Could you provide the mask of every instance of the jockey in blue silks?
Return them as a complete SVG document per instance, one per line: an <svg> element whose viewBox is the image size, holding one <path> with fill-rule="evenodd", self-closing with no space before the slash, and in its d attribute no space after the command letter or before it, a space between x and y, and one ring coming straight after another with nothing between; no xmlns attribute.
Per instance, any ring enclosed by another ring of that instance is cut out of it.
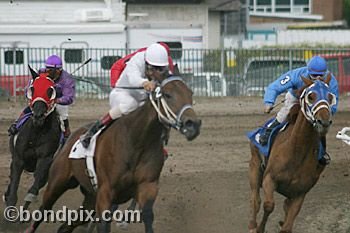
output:
<svg viewBox="0 0 350 233"><path fill-rule="evenodd" d="M297 90L304 86L304 82L302 81L301 76L309 78L313 80L319 79L321 80L325 79L328 73L327 66L325 59L319 56L313 56L308 62L307 66L291 70L286 73L282 75L268 86L264 96L265 113L269 113L273 108L276 98L283 92L287 91L285 98L284 105L277 114L276 118L268 127L265 132L265 134L260 136L260 145L266 145L268 141L270 135L274 127L285 121L290 110L294 104L298 103L298 99L295 95L294 90ZM331 74L331 80L329 84L330 92L336 96L336 104L331 107L332 114L336 114L338 103L338 83L333 74ZM325 139L321 139L322 143L325 149Z"/></svg>

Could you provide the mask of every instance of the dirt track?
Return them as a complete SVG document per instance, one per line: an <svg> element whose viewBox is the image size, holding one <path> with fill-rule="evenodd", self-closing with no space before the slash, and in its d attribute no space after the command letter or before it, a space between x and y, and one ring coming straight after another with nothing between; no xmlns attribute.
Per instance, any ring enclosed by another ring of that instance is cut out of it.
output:
<svg viewBox="0 0 350 233"><path fill-rule="evenodd" d="M262 106L262 98L218 98L214 99L196 98L195 109L203 121L201 135L192 142L188 142L177 132L172 131L168 149L171 154L164 167L160 182L160 192L155 205L155 232L178 233L237 233L248 232L247 228L249 209L248 161L250 157L248 142L245 136L246 132L262 124L269 116L261 114ZM350 167L350 147L344 143L335 139L336 132L346 126L350 126L349 97L343 97L340 102L339 111L334 119L334 123L328 135L328 142L329 152L332 156L332 161L323 174L319 182L307 196L302 209L296 221L294 233L350 233ZM0 191L2 196L8 182L10 156L8 146L6 129L24 105L23 103L16 104L2 100L0 114ZM71 124L73 129L89 121L96 119L108 110L107 101L98 101L80 100L71 109ZM271 233L278 232L278 221L282 219L282 197L276 194L276 206L267 225L267 232ZM73 190L63 196L55 206L59 209L63 204L76 208L82 200L78 190ZM22 232L27 224L16 224L6 223L1 219L0 232ZM25 174L22 178L19 196L19 204L23 204L24 192L29 188L30 176ZM55 232L59 224L43 224L38 232ZM134 224L129 227L129 233L143 232L143 224ZM123 232L113 225L112 232ZM3 203L0 208L2 214L4 207ZM32 206L32 210L37 207L39 203ZM82 228L77 232L85 232Z"/></svg>

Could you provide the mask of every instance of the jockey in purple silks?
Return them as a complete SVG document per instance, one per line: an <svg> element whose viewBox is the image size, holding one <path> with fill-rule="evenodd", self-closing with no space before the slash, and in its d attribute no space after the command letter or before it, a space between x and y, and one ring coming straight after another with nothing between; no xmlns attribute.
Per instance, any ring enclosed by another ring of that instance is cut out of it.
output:
<svg viewBox="0 0 350 233"><path fill-rule="evenodd" d="M44 72L48 73L48 76L52 78L55 83L56 97L55 101L56 105L56 109L60 116L60 120L64 125L64 137L67 138L70 134L70 130L68 118L68 106L73 103L75 96L75 82L71 74L62 69L62 61L60 57L56 55L51 55L46 59L45 64L45 68L40 69L40 73ZM8 130L10 135L15 135L18 131L16 125L19 120L26 114L31 112L30 106L27 106L20 115L18 119L12 124Z"/></svg>

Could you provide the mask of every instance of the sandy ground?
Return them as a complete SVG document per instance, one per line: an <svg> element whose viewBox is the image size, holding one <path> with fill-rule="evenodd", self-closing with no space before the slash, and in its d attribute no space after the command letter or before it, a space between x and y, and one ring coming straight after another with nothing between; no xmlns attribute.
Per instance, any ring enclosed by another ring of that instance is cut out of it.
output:
<svg viewBox="0 0 350 233"><path fill-rule="evenodd" d="M262 114L262 98L195 98L195 109L203 121L201 135L192 142L188 142L178 132L172 131L168 149L171 155L164 166L160 181L160 192L155 205L155 232L180 233L237 233L248 232L249 200L248 165L250 154L248 143L245 133L259 126L270 116ZM350 167L350 147L344 143L335 139L336 132L346 126L350 126L350 97L342 97L339 106L339 111L334 118L334 123L328 135L328 148L333 160L323 173L318 183L307 196L304 204L295 224L294 233L350 233ZM10 157L8 146L7 128L11 121L17 116L24 104L3 100L0 104L0 189L1 195L5 191L8 181ZM73 129L89 121L97 119L108 109L107 101L79 100L71 108L71 124ZM270 233L278 232L278 221L282 219L282 197L276 193L276 205L266 229ZM65 194L55 206L59 208L66 205L72 208L78 207L82 199L79 190L72 190ZM0 232L23 232L27 224L6 223L1 216L0 225ZM24 193L29 187L32 177L24 173L21 183L19 193L19 205L23 204ZM54 232L58 228L58 224L42 224L37 232ZM131 224L126 232L134 233L143 231L143 224ZM124 232L113 225L112 232ZM34 203L31 208L33 210L38 207L39 203ZM4 207L3 203L0 208L2 214ZM83 228L76 232L85 232Z"/></svg>

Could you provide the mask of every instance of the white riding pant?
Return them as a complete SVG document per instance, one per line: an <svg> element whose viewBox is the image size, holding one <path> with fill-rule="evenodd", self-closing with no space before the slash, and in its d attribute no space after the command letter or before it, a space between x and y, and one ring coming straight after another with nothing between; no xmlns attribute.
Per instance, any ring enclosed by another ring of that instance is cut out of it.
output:
<svg viewBox="0 0 350 233"><path fill-rule="evenodd" d="M276 118L279 123L281 123L285 121L289 112L293 105L297 104L298 103L298 99L295 97L289 92L287 92L285 96L285 99L284 104L277 114Z"/></svg>
<svg viewBox="0 0 350 233"><path fill-rule="evenodd" d="M128 89L114 88L111 92L109 98L110 105L111 109L110 109L109 113L112 118L112 119L116 119L120 117L121 115L125 115L133 111L144 104L146 99L147 99L147 95L145 90L132 89Z"/></svg>
<svg viewBox="0 0 350 233"><path fill-rule="evenodd" d="M68 105L63 105L57 104L56 107L56 109L60 117L61 122L62 121L68 119L68 114L69 112Z"/></svg>
<svg viewBox="0 0 350 233"><path fill-rule="evenodd" d="M67 120L68 119L68 115L69 111L68 105L63 105L57 104L56 107L56 111L58 112L60 119L61 128L63 132L65 131L64 120Z"/></svg>

